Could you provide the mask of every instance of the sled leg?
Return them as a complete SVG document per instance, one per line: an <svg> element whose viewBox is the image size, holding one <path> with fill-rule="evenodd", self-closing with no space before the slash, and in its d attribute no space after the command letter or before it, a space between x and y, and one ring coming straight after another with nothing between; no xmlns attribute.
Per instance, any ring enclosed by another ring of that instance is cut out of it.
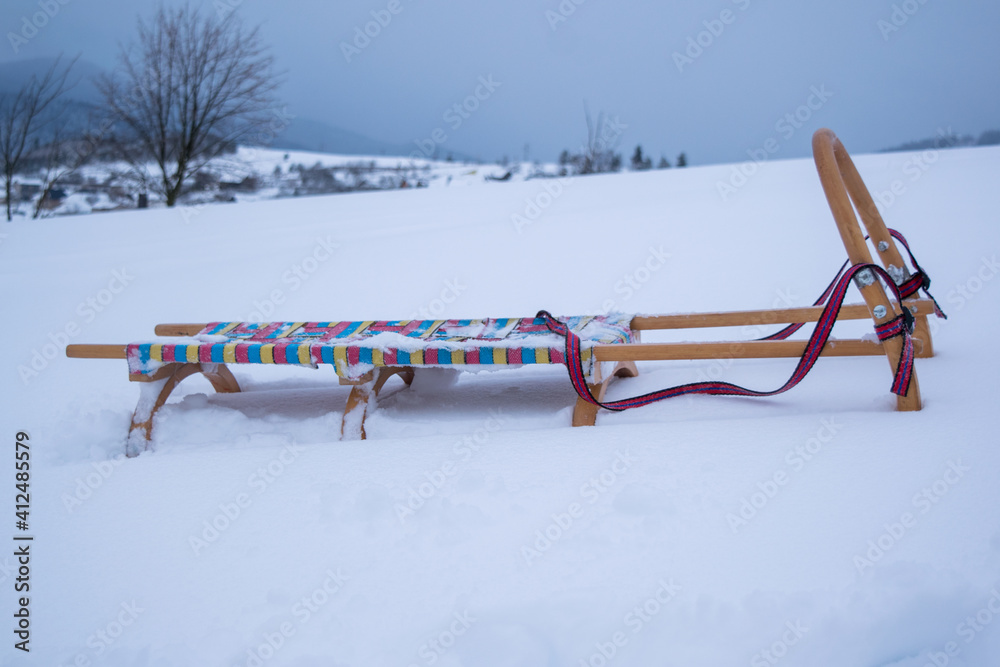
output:
<svg viewBox="0 0 1000 667"><path fill-rule="evenodd" d="M370 402L373 396L373 390L375 383L374 372L365 375L364 381L354 384L348 397L342 420L341 435L341 440L364 440L366 436L364 422Z"/></svg>
<svg viewBox="0 0 1000 667"><path fill-rule="evenodd" d="M236 393L241 391L237 381L227 366L220 364L202 363L200 371L209 381L217 393Z"/></svg>
<svg viewBox="0 0 1000 667"><path fill-rule="evenodd" d="M413 368L404 367L381 367L368 373L359 380L354 382L341 380L342 383L354 385L349 395L342 420L341 435L341 440L366 440L366 434L364 423L370 409L374 410L377 400L377 396L387 380L398 373L408 387L412 383L414 376Z"/></svg>
<svg viewBox="0 0 1000 667"><path fill-rule="evenodd" d="M892 242L877 212L872 199L846 150L831 130L821 129L814 134L813 141L814 158L821 182L851 264L872 263L872 259L854 211L854 206L858 207L873 239L877 242ZM890 321L897 315L881 284L872 276L870 282L861 283L862 272L855 280L877 326ZM914 411L922 409L916 371L914 369L906 396L897 396L897 409L901 411ZM896 373L904 340L898 336L882 342L893 374ZM881 317L876 316L875 312L883 313Z"/></svg>
<svg viewBox="0 0 1000 667"><path fill-rule="evenodd" d="M126 445L126 457L134 457L148 449L151 438L154 418L159 409L164 405L172 392L180 382L194 374L201 373L209 380L215 390L220 393L231 393L241 391L238 383L227 367L221 364L181 363L168 363L148 378L129 378L141 382L140 399L134 412Z"/></svg>
<svg viewBox="0 0 1000 667"><path fill-rule="evenodd" d="M620 378L637 377L639 373L635 364L633 361L620 361L616 366L614 373L613 372L614 377Z"/></svg>
<svg viewBox="0 0 1000 667"><path fill-rule="evenodd" d="M609 378L601 381L600 374L600 364L597 365L596 373L598 377L596 383L587 383L592 395L599 401L603 401L608 387L615 378L636 377L639 373L633 361L622 361L617 363L615 369ZM572 426L592 426L596 424L596 418L600 407L578 397L574 409L572 420Z"/></svg>

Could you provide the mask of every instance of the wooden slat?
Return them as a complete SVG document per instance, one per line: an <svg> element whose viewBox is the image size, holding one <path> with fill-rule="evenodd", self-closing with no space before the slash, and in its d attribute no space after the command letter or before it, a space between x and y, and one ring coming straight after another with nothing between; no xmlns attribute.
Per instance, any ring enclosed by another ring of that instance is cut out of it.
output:
<svg viewBox="0 0 1000 667"><path fill-rule="evenodd" d="M734 342L688 343L636 343L609 345L600 345L593 347L598 361L700 360L721 358L740 359L765 358L793 358L801 356L806 346L806 341L738 341ZM821 356L877 356L886 354L881 344L858 339L829 341L822 351Z"/></svg>
<svg viewBox="0 0 1000 667"><path fill-rule="evenodd" d="M66 346L66 356L72 358L111 359L126 359L126 345L92 344L72 344Z"/></svg>
<svg viewBox="0 0 1000 667"><path fill-rule="evenodd" d="M823 309L823 306L780 309L769 309L704 313L661 315L643 315L634 317L631 324L632 330L658 330L749 325L785 324L818 321ZM154 330L157 336L192 336L203 330L207 324L157 324ZM851 304L843 306L838 319L848 320L869 318L871 316L866 304ZM933 311L933 303L925 298L905 302L916 313L928 313Z"/></svg>
<svg viewBox="0 0 1000 667"><path fill-rule="evenodd" d="M205 328L206 324L157 324L154 330L155 335L162 336L192 336L197 334Z"/></svg>
<svg viewBox="0 0 1000 667"><path fill-rule="evenodd" d="M680 360L692 360L722 358L742 359L747 358L792 358L802 356L806 341L736 341L731 342L675 343L639 343L595 346L597 360L604 361ZM821 354L825 356L877 356L885 353L882 346L875 342L855 339L829 341ZM73 358L112 359L126 359L126 345L73 344L66 347L66 356Z"/></svg>
<svg viewBox="0 0 1000 667"><path fill-rule="evenodd" d="M818 321L823 310L822 306L722 312L714 313L698 313L654 316L637 316L632 319L631 328L638 331L753 325L785 324ZM866 304L850 304L842 307L837 320L869 319L871 315ZM919 313L928 313L933 311L933 303L926 299L905 301L907 306Z"/></svg>

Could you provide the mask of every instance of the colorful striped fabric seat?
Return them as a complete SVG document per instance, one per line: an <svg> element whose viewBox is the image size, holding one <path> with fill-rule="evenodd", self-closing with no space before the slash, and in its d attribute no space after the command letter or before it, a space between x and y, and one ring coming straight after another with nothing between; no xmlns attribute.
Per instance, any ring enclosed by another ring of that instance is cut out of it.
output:
<svg viewBox="0 0 1000 667"><path fill-rule="evenodd" d="M341 378L357 380L377 367L414 367L499 366L533 364L565 364L565 344L562 338L551 333L542 318L502 318L475 320L426 320L327 322L281 322L265 323L227 322L211 323L186 342L136 343L126 346L129 371L133 378L151 375L165 363L288 364L316 367L330 364ZM630 328L631 315L612 314L603 316L570 317L563 320L583 341L583 362L588 375L593 374L594 365L591 350L592 345L634 342L636 338Z"/></svg>

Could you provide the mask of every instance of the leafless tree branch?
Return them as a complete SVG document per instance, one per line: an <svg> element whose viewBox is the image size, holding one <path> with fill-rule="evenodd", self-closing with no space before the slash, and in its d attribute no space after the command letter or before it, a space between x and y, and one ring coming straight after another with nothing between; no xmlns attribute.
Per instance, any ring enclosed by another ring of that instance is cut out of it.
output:
<svg viewBox="0 0 1000 667"><path fill-rule="evenodd" d="M246 29L233 12L220 19L187 6L176 8L160 8L150 23L138 21L137 44L122 50L118 74L98 78L97 85L113 117L125 128L125 136L120 139L124 157L138 170L145 170L147 161L154 161L158 174L155 186L165 198L168 206L175 205L187 180L200 171L208 161L268 122L266 111L276 104L274 94L279 82L273 72L273 59L264 47L257 28Z"/></svg>
<svg viewBox="0 0 1000 667"><path fill-rule="evenodd" d="M68 88L67 82L70 71L76 61L76 57L64 67L60 67L61 55L42 76L33 76L14 94L0 94L0 169L4 183L7 221L11 221L13 214L13 179L21 166L28 148L50 124L58 122L57 100Z"/></svg>

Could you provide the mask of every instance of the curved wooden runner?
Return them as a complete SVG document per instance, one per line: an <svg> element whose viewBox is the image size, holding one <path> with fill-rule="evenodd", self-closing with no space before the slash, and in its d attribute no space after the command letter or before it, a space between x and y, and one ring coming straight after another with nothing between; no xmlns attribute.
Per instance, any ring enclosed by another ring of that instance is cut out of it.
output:
<svg viewBox="0 0 1000 667"><path fill-rule="evenodd" d="M856 206L871 239L881 251L880 256L889 273L895 272L888 267L906 267L877 209L870 194L847 151L833 132L824 128L814 133L812 145L817 171L851 264L868 264L873 262L855 213ZM871 313L876 326L889 322L897 316L892 304L881 284L872 276L871 282L855 281ZM897 410L913 411L922 409L917 375L914 370L907 395L897 397ZM902 338L896 337L883 342L883 347L893 373L896 373L903 342ZM876 312L882 313L880 318Z"/></svg>
<svg viewBox="0 0 1000 667"><path fill-rule="evenodd" d="M126 453L128 457L136 456L147 449L151 438L155 415L166 402L173 391L183 380L197 373L204 375L217 393L235 393L241 391L240 386L226 365L209 363L171 363L165 365L147 380L143 381L138 404L133 415L126 447Z"/></svg>

